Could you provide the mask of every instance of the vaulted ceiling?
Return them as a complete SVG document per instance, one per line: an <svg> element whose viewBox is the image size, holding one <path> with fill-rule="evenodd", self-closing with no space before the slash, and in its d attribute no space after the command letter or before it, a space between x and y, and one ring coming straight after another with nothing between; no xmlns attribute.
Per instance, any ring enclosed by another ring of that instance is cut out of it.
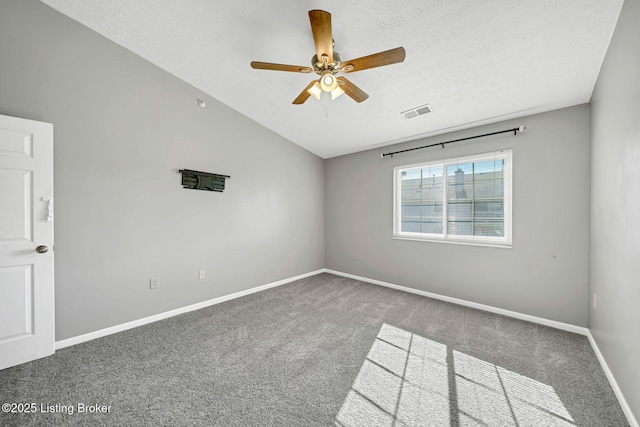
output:
<svg viewBox="0 0 640 427"><path fill-rule="evenodd" d="M325 158L588 102L624 0L459 0L367 1L274 0L270 1L204 0L41 0L47 4L155 64L293 142ZM325 95L319 100L311 98L300 106L291 103L316 75L251 69L251 60L307 66L316 52L307 11L319 8L331 13L335 49L346 60L402 46L407 50L405 62L348 74L348 79L370 95L360 104L344 95L332 101ZM435 111L408 121L399 113L429 103Z"/></svg>

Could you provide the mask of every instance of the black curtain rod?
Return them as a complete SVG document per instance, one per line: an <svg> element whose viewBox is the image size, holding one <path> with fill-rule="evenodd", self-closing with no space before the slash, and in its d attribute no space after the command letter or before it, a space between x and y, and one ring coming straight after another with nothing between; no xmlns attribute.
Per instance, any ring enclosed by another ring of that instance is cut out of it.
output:
<svg viewBox="0 0 640 427"><path fill-rule="evenodd" d="M526 129L524 125L519 127L490 133L468 137L449 141L432 144L393 152L381 154L382 158L389 156L393 157L394 154L402 153L436 146L442 146L443 149L445 144L447 144L478 138L490 136L509 132L513 132L515 136L518 132L522 132Z"/></svg>

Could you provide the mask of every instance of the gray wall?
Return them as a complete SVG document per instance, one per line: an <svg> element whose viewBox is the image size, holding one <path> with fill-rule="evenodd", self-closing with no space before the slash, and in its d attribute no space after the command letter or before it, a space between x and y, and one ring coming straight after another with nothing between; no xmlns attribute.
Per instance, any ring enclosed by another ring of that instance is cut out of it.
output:
<svg viewBox="0 0 640 427"><path fill-rule="evenodd" d="M640 300L640 130L638 126L640 113L640 0L626 0L597 82L591 102L591 233L589 281L590 295L597 294L597 310L590 304L589 327L636 418L640 417L640 311L638 307Z"/></svg>
<svg viewBox="0 0 640 427"><path fill-rule="evenodd" d="M56 339L60 340L311 271L324 267L324 199L323 160L291 143L135 55L35 0L3 0L0 5L0 114L54 123ZM224 194L182 189L177 170L185 168L232 175ZM160 290L149 291L149 277L160 276ZM207 101L207 109L198 108L196 97ZM206 280L198 280L199 269L206 269Z"/></svg>
<svg viewBox="0 0 640 427"><path fill-rule="evenodd" d="M574 107L398 145L329 159L325 164L326 242L325 256L327 268L527 314L581 326L587 326L588 191L589 143L589 107L582 105ZM430 160L492 151L513 148L513 248L509 249L392 239L392 179L394 166ZM520 126L527 125L527 131L515 137L510 134L447 145L445 149L433 148L381 158L381 153ZM414 120L430 120L428 116Z"/></svg>

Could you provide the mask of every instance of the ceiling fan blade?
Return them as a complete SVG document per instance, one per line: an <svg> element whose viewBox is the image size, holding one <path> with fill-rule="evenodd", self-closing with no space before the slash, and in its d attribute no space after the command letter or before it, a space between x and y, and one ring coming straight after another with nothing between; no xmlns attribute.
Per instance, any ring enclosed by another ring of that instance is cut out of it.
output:
<svg viewBox="0 0 640 427"><path fill-rule="evenodd" d="M344 77L338 77L337 79L342 90L350 97L359 103L364 101L370 96L363 91Z"/></svg>
<svg viewBox="0 0 640 427"><path fill-rule="evenodd" d="M307 86L298 96L292 103L297 105L302 104L312 95L307 91L316 83L320 80L313 80L312 82L307 85Z"/></svg>
<svg viewBox="0 0 640 427"><path fill-rule="evenodd" d="M294 72L309 73L313 71L313 69L309 67L304 66L300 66L281 64L270 63L254 61L251 63L251 67L255 69L282 71Z"/></svg>
<svg viewBox="0 0 640 427"><path fill-rule="evenodd" d="M327 55L327 63L333 63L333 42L332 35L331 14L325 11L319 10L309 10L309 15L312 31L317 53L318 60L322 62L323 55Z"/></svg>
<svg viewBox="0 0 640 427"><path fill-rule="evenodd" d="M392 64L396 63L403 62L406 56L405 48L401 47L393 49L343 62L341 67L343 72L348 73Z"/></svg>

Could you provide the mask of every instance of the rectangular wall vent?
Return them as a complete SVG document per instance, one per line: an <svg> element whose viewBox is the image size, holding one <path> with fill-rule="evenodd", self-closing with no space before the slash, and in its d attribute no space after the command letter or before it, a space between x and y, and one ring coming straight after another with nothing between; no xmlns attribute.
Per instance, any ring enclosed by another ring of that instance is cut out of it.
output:
<svg viewBox="0 0 640 427"><path fill-rule="evenodd" d="M427 104L422 106L414 108L410 110L405 111L401 113L404 117L405 119L409 119L417 117L434 111L430 104Z"/></svg>

